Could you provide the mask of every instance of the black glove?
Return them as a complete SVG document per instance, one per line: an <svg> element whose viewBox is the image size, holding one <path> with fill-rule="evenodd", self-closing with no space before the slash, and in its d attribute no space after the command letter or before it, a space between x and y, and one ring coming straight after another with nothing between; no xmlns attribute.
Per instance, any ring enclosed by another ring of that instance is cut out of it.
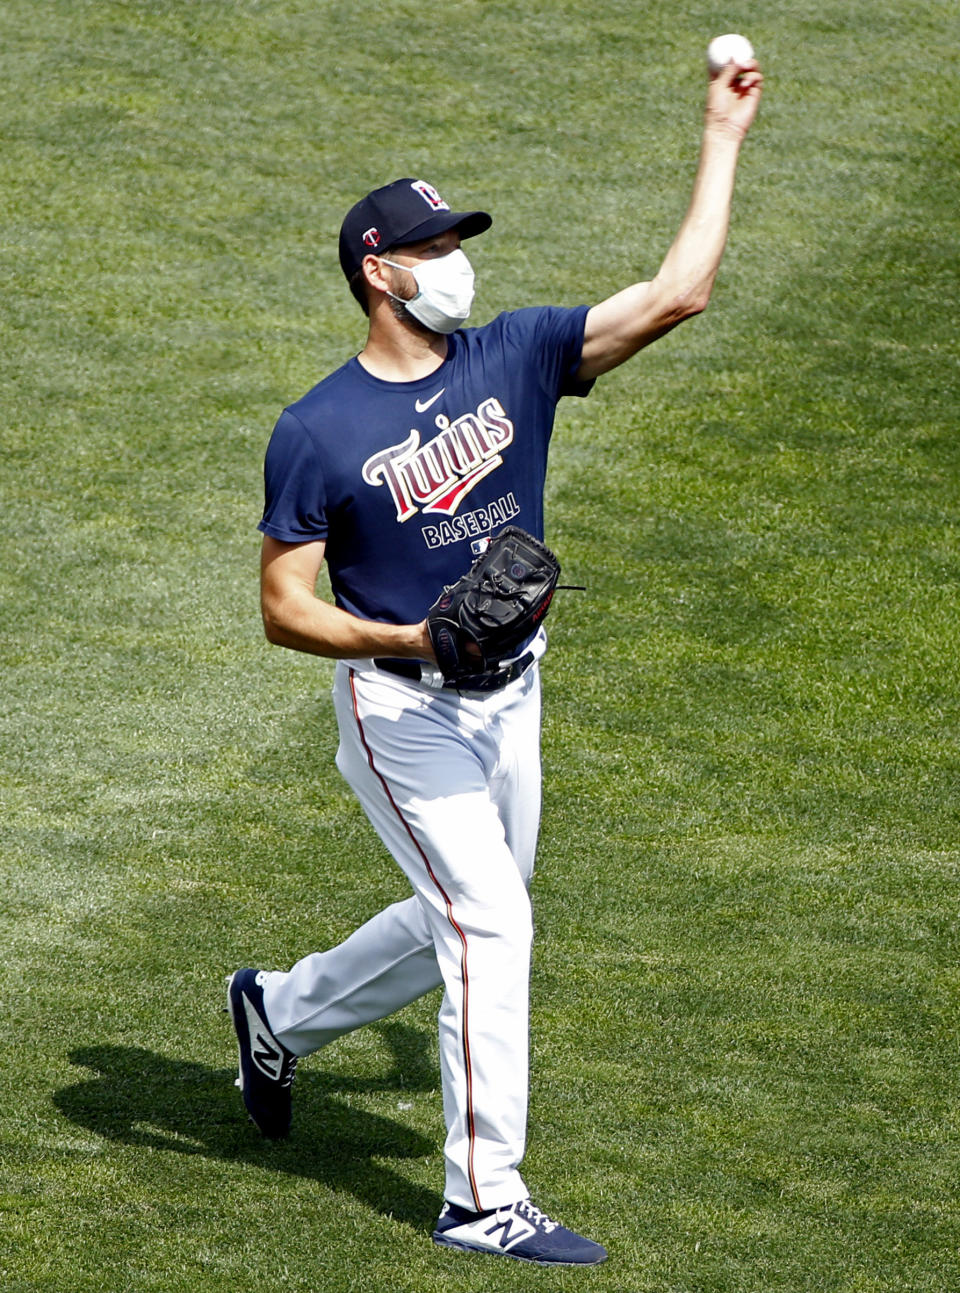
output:
<svg viewBox="0 0 960 1293"><path fill-rule="evenodd" d="M518 675L518 670L499 667L501 661L515 655L518 648L534 635L549 608L561 569L553 553L529 533L516 526L507 526L492 538L486 550L455 583L447 587L427 613L427 625L433 648L447 687L463 690L492 691Z"/></svg>

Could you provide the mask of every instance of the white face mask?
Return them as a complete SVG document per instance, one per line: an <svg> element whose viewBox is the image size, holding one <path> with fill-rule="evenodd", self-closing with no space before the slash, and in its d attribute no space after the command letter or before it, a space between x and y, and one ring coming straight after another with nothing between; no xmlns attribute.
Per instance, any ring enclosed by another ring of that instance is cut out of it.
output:
<svg viewBox="0 0 960 1293"><path fill-rule="evenodd" d="M459 248L444 256L426 260L414 266L403 266L383 256L384 263L412 274L417 284L418 294L407 301L390 293L395 300L400 300L411 315L430 330L440 333L453 333L469 316L474 295L474 272L464 252Z"/></svg>

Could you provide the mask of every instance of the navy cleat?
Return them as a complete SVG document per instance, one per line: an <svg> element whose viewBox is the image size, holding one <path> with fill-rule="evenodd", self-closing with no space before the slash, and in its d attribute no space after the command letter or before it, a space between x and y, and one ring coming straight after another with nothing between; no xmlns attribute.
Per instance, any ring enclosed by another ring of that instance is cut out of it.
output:
<svg viewBox="0 0 960 1293"><path fill-rule="evenodd" d="M602 1246L567 1229L547 1216L526 1199L510 1205L479 1213L469 1211L454 1204L445 1202L432 1237L435 1243L462 1250L494 1253L545 1266L596 1265L607 1259L607 1252Z"/></svg>
<svg viewBox="0 0 960 1293"><path fill-rule="evenodd" d="M241 969L228 978L228 1007L237 1037L239 1056L239 1074L236 1084L240 1089L249 1116L264 1136L273 1139L283 1138L289 1133L292 1114L291 1088L298 1058L275 1038L266 1022L263 1001L263 972L252 969Z"/></svg>

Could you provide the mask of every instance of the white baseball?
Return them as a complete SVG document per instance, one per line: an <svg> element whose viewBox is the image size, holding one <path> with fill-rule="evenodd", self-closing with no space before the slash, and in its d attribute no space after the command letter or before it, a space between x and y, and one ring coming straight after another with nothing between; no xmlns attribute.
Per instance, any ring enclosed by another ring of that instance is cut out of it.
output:
<svg viewBox="0 0 960 1293"><path fill-rule="evenodd" d="M754 59L754 51L750 42L742 35L731 33L715 37L710 43L707 52L708 67L712 74L718 73L731 61L742 67Z"/></svg>

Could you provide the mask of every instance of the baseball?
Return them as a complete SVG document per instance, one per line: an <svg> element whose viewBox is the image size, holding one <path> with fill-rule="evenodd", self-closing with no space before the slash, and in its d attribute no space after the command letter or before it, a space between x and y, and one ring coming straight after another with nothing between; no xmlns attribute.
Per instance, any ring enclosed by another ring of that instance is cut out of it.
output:
<svg viewBox="0 0 960 1293"><path fill-rule="evenodd" d="M731 61L741 66L753 61L754 53L751 43L742 35L731 33L715 37L710 43L707 52L708 67L712 74L718 73Z"/></svg>

